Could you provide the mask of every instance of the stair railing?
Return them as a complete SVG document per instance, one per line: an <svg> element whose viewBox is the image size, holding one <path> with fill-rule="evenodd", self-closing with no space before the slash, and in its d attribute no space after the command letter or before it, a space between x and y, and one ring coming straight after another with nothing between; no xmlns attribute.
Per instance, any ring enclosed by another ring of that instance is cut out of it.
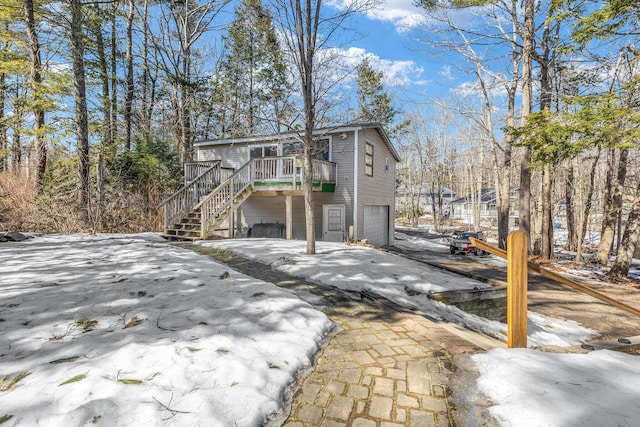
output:
<svg viewBox="0 0 640 427"><path fill-rule="evenodd" d="M188 185L188 183L196 179L201 174L217 164L220 163L220 160L213 160L211 161L190 162L186 162L183 164L184 176L184 186Z"/></svg>
<svg viewBox="0 0 640 427"><path fill-rule="evenodd" d="M233 205L234 200L253 184L253 177L255 170L255 161L251 161L238 170L199 202L194 209L201 209L201 238L206 238L207 230L218 217L225 211Z"/></svg>
<svg viewBox="0 0 640 427"><path fill-rule="evenodd" d="M228 173L221 166L220 161L216 161L213 165L209 167L171 196L158 205L158 209L163 207L164 225L165 230L186 212L194 208L204 196L208 194L219 185L223 176Z"/></svg>

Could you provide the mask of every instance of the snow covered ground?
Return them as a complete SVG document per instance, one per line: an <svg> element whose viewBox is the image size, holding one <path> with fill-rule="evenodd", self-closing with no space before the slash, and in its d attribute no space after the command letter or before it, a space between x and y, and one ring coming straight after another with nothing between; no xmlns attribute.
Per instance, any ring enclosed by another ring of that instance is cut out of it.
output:
<svg viewBox="0 0 640 427"><path fill-rule="evenodd" d="M467 313L453 306L443 304L428 297L428 293L454 290L491 288L488 284L444 271L404 257L357 245L347 245L342 243L316 242L316 256L305 255L305 241L290 241L275 239L238 239L234 240L204 241L197 244L229 250L251 259L257 260L290 274L305 277L312 281L351 292L371 291L407 308L423 311L431 317L456 323L506 341L507 328L506 324ZM551 345L568 346L578 344L597 335L595 331L583 327L572 321L556 319L529 312L529 346ZM434 244L426 241L411 240L423 245ZM494 262L490 256L483 262Z"/></svg>
<svg viewBox="0 0 640 427"><path fill-rule="evenodd" d="M0 423L9 426L78 426L92 423L111 426L203 425L220 426L256 426L284 411L287 391L301 369L309 365L331 323L325 315L294 295L270 284L238 273L206 257L165 244L154 234L134 235L56 235L37 237L25 242L0 244ZM490 410L504 426L640 425L640 358L601 350L585 355L544 354L537 351L496 349L473 357L480 371L479 387L495 404ZM424 294L443 290L482 287L487 285L429 268L414 261L361 246L319 242L317 256L304 255L304 242L263 239L206 241L203 245L225 248L299 276L355 294L363 290L373 291L405 306L500 336L506 327L498 322L489 322L428 299ZM573 323L529 315L532 343L570 345L590 337L593 333Z"/></svg>
<svg viewBox="0 0 640 427"><path fill-rule="evenodd" d="M311 365L325 333L332 325L326 316L292 294L273 285L235 272L203 256L162 243L155 234L121 236L51 235L19 243L0 243L0 424L27 426L79 426L93 423L106 426L256 426L284 411L287 387L296 381L300 370Z"/></svg>

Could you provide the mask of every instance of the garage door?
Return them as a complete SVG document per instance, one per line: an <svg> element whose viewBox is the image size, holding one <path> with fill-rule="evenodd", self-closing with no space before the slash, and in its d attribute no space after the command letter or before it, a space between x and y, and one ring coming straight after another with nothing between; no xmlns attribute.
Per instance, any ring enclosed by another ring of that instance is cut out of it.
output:
<svg viewBox="0 0 640 427"><path fill-rule="evenodd" d="M364 205L364 234L363 238L367 239L368 243L377 246L384 246L388 244L389 230L389 209L388 205Z"/></svg>

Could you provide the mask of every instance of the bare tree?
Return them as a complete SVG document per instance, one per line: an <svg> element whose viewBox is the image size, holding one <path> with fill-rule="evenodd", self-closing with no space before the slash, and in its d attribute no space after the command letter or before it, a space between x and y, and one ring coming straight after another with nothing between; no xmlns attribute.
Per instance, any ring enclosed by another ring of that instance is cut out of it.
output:
<svg viewBox="0 0 640 427"><path fill-rule="evenodd" d="M75 108L75 126L77 143L78 164L80 180L80 203L83 218L87 221L90 217L89 154L89 141L85 76L83 30L83 17L82 4L81 0L70 0L71 12L70 28L71 38L71 49L73 70Z"/></svg>
<svg viewBox="0 0 640 427"><path fill-rule="evenodd" d="M319 76L323 66L329 67L336 65L329 50L338 30L345 27L347 19L356 13L370 9L375 4L370 0L356 0L344 3L335 13L331 13L331 8L321 0L272 0L283 35L284 43L295 66L303 104L303 123L304 131L301 135L304 171L303 182L306 228L306 254L315 254L315 225L314 200L312 186L312 153L314 146L314 133L323 99L329 89Z"/></svg>
<svg viewBox="0 0 640 427"><path fill-rule="evenodd" d="M628 275L632 260L637 246L640 239L640 179L638 179L638 184L636 189L634 198L628 218L627 223L615 261L608 275L615 277L625 277Z"/></svg>
<svg viewBox="0 0 640 427"><path fill-rule="evenodd" d="M526 124L527 116L532 112L533 94L532 74L533 68L533 61L535 53L534 47L535 37L535 0L524 0L524 13L523 46L522 54L523 58L522 69L522 103L521 116L523 124ZM519 206L519 228L524 231L531 245L531 181L530 158L530 148L524 147L522 151L522 156L520 167Z"/></svg>
<svg viewBox="0 0 640 427"><path fill-rule="evenodd" d="M44 105L42 99L42 64L39 39L36 30L36 25L33 0L24 0L23 4L27 34L29 42L31 57L31 83L32 95L34 100L33 105L34 122L33 135L33 140L36 156L36 162L35 187L37 193L41 193L43 186L43 179L46 169L47 153L43 135L45 128L45 116Z"/></svg>
<svg viewBox="0 0 640 427"><path fill-rule="evenodd" d="M520 68L522 61L521 26L517 0L504 0L487 2L482 9L482 18L493 31L480 33L473 27L466 28L464 23L458 22L447 7L433 8L433 1L426 0L422 3L427 8L430 18L427 40L437 48L447 52L455 52L464 58L473 67L462 70L474 76L476 80L473 89L465 98L452 103L448 103L447 107L458 112L474 122L483 132L488 140L492 162L498 219L498 244L505 249L509 226L512 151L513 136L508 133L501 138L496 137L496 129L500 126L495 118L503 90L506 104L506 128L514 128L516 121L516 95L520 77ZM501 72L495 65L496 58L486 46L493 46L504 43L510 51L511 68ZM443 27L436 31L440 34L434 39L433 21ZM473 101L477 99L482 104L479 108ZM457 6L468 6L462 3Z"/></svg>
<svg viewBox="0 0 640 427"><path fill-rule="evenodd" d="M187 162L192 160L193 156L192 125L192 104L195 82L195 67L198 54L196 45L203 35L213 29L213 21L231 0L209 0L201 2L197 0L186 0L179 2L165 2L158 24L160 30L157 36L153 38L155 47L159 53L160 65L171 87L172 93L171 99L175 116L174 132L178 139L183 161Z"/></svg>
<svg viewBox="0 0 640 427"><path fill-rule="evenodd" d="M126 50L125 54L126 58L126 89L124 111L124 125L125 129L124 142L124 147L127 152L131 149L132 135L132 131L134 88L133 45L133 32L134 10L134 4L133 0L128 0L127 24L126 29Z"/></svg>
<svg viewBox="0 0 640 427"><path fill-rule="evenodd" d="M622 144L617 161L617 173L614 172L616 147L621 144L622 140L628 138L633 133L629 133L618 140L608 142L612 147L608 152L608 166L605 208L603 214L602 233L597 255L597 263L606 266L614 243L616 232L616 221L621 222L622 202L631 144ZM622 108L637 108L638 103L637 96L637 83L629 86L631 82L637 81L639 57L632 47L620 51L612 84L609 91L613 91L613 82L617 82L621 87L619 91L621 96L620 103ZM622 126L630 131L631 123L623 123ZM615 173L615 182L613 178Z"/></svg>

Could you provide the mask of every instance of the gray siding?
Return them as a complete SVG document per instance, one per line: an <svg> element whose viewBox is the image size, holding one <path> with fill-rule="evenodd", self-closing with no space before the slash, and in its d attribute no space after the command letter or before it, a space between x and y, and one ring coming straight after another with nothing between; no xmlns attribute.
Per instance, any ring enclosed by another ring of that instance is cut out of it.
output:
<svg viewBox="0 0 640 427"><path fill-rule="evenodd" d="M211 147L200 147L198 150L198 161L217 160L221 160L222 167L232 168L237 170L247 163L249 156L249 151L247 146L235 145L236 146L231 146Z"/></svg>
<svg viewBox="0 0 640 427"><path fill-rule="evenodd" d="M320 226L320 231L317 235L322 236L322 205L327 204L341 204L345 205L345 232L353 225L354 176L353 166L354 164L354 150L355 132L346 132L347 138L343 140L339 135L332 136L332 161L336 163L336 185L334 193L316 193L317 198L316 205L320 210L318 215Z"/></svg>
<svg viewBox="0 0 640 427"><path fill-rule="evenodd" d="M396 163L391 153L386 146L375 129L367 129L359 132L358 143L358 172L357 220L358 228L356 236L357 240L363 238L364 232L364 205L390 206L390 222L393 226L393 216L392 214L395 203L395 175ZM373 145L374 149L374 155L373 176L367 176L365 172L365 147L367 142ZM393 244L393 227L390 227L389 244ZM385 170L386 162L388 158L388 171Z"/></svg>

